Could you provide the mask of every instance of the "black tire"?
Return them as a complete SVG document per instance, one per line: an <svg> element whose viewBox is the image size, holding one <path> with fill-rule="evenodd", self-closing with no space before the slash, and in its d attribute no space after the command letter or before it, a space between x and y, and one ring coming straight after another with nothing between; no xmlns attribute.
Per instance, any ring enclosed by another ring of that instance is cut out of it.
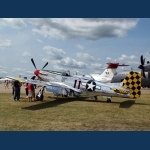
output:
<svg viewBox="0 0 150 150"><path fill-rule="evenodd" d="M44 98L43 93L40 98L40 99L42 102Z"/></svg>
<svg viewBox="0 0 150 150"><path fill-rule="evenodd" d="M43 94L39 97L40 96L36 96L36 100L39 101L43 101L44 97Z"/></svg>
<svg viewBox="0 0 150 150"><path fill-rule="evenodd" d="M36 99L38 102L40 98L37 96L36 95Z"/></svg>
<svg viewBox="0 0 150 150"><path fill-rule="evenodd" d="M107 102L110 103L111 103L111 99L107 99Z"/></svg>

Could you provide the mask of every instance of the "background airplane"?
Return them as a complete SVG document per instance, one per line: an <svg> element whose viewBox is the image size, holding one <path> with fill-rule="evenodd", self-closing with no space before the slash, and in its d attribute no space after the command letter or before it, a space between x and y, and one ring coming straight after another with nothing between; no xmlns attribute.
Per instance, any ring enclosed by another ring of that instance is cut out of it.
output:
<svg viewBox="0 0 150 150"><path fill-rule="evenodd" d="M7 79L10 83L12 80L12 79L5 77L7 78L2 78L0 79L0 83L4 83Z"/></svg>
<svg viewBox="0 0 150 150"><path fill-rule="evenodd" d="M145 63L145 57L143 60L143 55L141 55L141 66L140 64L138 68L142 70L143 77L146 78L145 73L145 72L149 72L150 70L150 62L148 60L146 65Z"/></svg>
<svg viewBox="0 0 150 150"><path fill-rule="evenodd" d="M18 80L22 83L26 81L25 80L21 78L17 78L9 76L4 77L6 78L1 78L0 81L0 83L4 83L6 79L7 80L10 82L13 80Z"/></svg>
<svg viewBox="0 0 150 150"><path fill-rule="evenodd" d="M113 80L112 79L116 73L116 70L118 66L130 66L128 65L116 63L107 63L108 65L106 69L103 73L99 74L90 74L93 79L97 81L99 81L105 83L109 83Z"/></svg>
<svg viewBox="0 0 150 150"><path fill-rule="evenodd" d="M141 83L142 85L140 86L145 87L149 87L150 89L150 65L148 60L146 65L145 63L145 59L143 59L143 55L141 55L141 60L140 58L141 62L141 66L140 64L138 68L142 70L137 71L137 72L142 74L142 79ZM125 77L130 71L123 71L121 72L117 72L113 78L112 79L111 83L115 83L122 82Z"/></svg>
<svg viewBox="0 0 150 150"><path fill-rule="evenodd" d="M122 71L124 72L120 72L115 75L112 79L111 83L117 83L122 82L125 77L129 72L130 71ZM144 87L142 88L146 87L150 88L150 77L148 71L146 74L145 72L146 78L142 77L141 85L142 84L141 86ZM140 73L140 72L141 71L137 72Z"/></svg>

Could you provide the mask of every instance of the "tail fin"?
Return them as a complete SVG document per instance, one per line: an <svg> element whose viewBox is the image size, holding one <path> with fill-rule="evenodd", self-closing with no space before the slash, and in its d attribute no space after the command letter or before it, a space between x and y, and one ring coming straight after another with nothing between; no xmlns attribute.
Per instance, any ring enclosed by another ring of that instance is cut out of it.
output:
<svg viewBox="0 0 150 150"><path fill-rule="evenodd" d="M127 88L131 89L130 94L130 98L139 98L141 94L141 74L136 72L131 71L122 82L123 82L123 85L121 85L125 88Z"/></svg>
<svg viewBox="0 0 150 150"><path fill-rule="evenodd" d="M106 63L108 64L107 69L103 70L105 71L101 74L101 77L104 77L111 78L111 80L116 72L117 66L118 68L119 63Z"/></svg>

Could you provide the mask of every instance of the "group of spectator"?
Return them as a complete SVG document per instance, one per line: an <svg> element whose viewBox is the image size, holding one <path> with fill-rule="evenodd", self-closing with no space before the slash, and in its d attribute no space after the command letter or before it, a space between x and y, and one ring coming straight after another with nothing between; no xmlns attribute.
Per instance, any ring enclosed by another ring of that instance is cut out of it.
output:
<svg viewBox="0 0 150 150"><path fill-rule="evenodd" d="M15 101L19 101L20 99L20 90L22 85L21 82L17 81L19 80L16 80L12 81L11 85L12 83L12 92L14 100ZM29 83L26 83L24 84L26 93L26 98L28 98L29 102L32 102L32 98L34 98L35 101L35 89L34 85Z"/></svg>

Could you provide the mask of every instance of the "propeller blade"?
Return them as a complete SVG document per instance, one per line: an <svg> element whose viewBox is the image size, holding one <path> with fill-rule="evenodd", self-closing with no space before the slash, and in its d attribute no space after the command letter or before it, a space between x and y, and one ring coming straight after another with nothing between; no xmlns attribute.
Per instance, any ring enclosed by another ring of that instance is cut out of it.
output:
<svg viewBox="0 0 150 150"><path fill-rule="evenodd" d="M37 70L36 66L32 57L31 61L33 64L36 70Z"/></svg>
<svg viewBox="0 0 150 150"><path fill-rule="evenodd" d="M34 76L30 79L35 80L36 76Z"/></svg>
<svg viewBox="0 0 150 150"><path fill-rule="evenodd" d="M48 65L48 61L43 67L42 69L43 69Z"/></svg>
<svg viewBox="0 0 150 150"><path fill-rule="evenodd" d="M145 65L145 57L143 61L144 63Z"/></svg>
<svg viewBox="0 0 150 150"><path fill-rule="evenodd" d="M145 71L143 67L142 71L143 77L146 78Z"/></svg>
<svg viewBox="0 0 150 150"><path fill-rule="evenodd" d="M143 59L143 55L141 55L141 65L144 65L144 61L146 60Z"/></svg>

